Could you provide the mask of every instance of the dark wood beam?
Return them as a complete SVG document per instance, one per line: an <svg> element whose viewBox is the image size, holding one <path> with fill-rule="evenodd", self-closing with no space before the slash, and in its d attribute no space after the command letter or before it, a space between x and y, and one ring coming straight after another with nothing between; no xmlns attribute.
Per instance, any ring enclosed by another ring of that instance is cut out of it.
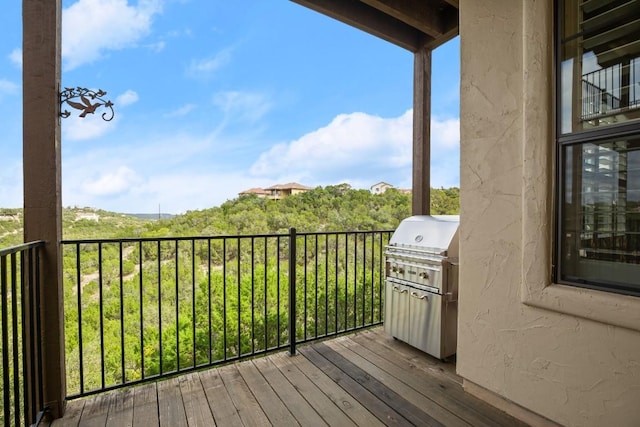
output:
<svg viewBox="0 0 640 427"><path fill-rule="evenodd" d="M43 384L44 404L49 407L54 418L63 415L66 392L65 373L62 268L60 245L62 224L61 191L61 168L60 99L59 95L61 71L61 0L22 0L23 54L23 160L24 192L24 242L44 240L46 244L41 257L42 334L41 338L43 353L42 363L44 373Z"/></svg>
<svg viewBox="0 0 640 427"><path fill-rule="evenodd" d="M413 160L412 215L430 215L430 147L431 93L431 77L432 51L428 46L424 46L414 55L414 90L413 113Z"/></svg>
<svg viewBox="0 0 640 427"><path fill-rule="evenodd" d="M453 6L457 9L459 9L459 0L445 0L446 2L452 6Z"/></svg>
<svg viewBox="0 0 640 427"><path fill-rule="evenodd" d="M445 32L440 17L442 10L433 2L426 2L422 0L361 0L362 2L391 16L435 38L439 38Z"/></svg>
<svg viewBox="0 0 640 427"><path fill-rule="evenodd" d="M292 0L292 1L376 36L411 51L415 53L424 42L425 34L410 25L359 0ZM429 36L430 41L435 40Z"/></svg>
<svg viewBox="0 0 640 427"><path fill-rule="evenodd" d="M434 49L459 35L459 10L452 7L448 7L442 11L439 17L443 32L441 36L433 40L425 40L425 45L430 48Z"/></svg>

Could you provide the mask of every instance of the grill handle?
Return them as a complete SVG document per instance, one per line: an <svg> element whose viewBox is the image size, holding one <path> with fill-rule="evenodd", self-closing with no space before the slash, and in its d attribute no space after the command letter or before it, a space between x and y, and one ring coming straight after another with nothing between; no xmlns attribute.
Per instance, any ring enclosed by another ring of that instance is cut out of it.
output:
<svg viewBox="0 0 640 427"><path fill-rule="evenodd" d="M443 250L439 248L427 248L425 249L413 247L406 247L400 246L388 245L384 248L389 252L384 255L393 254L409 254L414 252L429 255L437 255L445 257L448 256L448 250Z"/></svg>
<svg viewBox="0 0 640 427"><path fill-rule="evenodd" d="M411 295L412 297L418 299L423 300L427 300L428 302L428 298L426 294L422 295L419 295L417 292L413 291L412 290Z"/></svg>

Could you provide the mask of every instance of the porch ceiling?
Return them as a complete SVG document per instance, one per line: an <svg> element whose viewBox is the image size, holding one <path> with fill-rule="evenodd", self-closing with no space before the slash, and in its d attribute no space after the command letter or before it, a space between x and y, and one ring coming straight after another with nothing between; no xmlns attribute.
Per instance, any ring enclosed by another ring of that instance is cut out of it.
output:
<svg viewBox="0 0 640 427"><path fill-rule="evenodd" d="M435 48L458 35L459 27L459 0L299 0L290 0L386 40L410 51L415 52L424 47Z"/></svg>

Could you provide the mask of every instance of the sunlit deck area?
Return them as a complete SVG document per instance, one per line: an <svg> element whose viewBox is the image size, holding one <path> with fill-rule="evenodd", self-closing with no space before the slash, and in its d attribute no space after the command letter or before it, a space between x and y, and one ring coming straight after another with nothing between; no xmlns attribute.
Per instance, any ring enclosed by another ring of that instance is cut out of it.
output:
<svg viewBox="0 0 640 427"><path fill-rule="evenodd" d="M54 421L53 426L141 426L288 425L374 426L378 425L515 426L524 424L463 391L461 378L456 375L454 363L444 363L389 336L379 327L338 338L299 347L295 357L280 353L189 374L162 381L120 390L69 402L65 418Z"/></svg>

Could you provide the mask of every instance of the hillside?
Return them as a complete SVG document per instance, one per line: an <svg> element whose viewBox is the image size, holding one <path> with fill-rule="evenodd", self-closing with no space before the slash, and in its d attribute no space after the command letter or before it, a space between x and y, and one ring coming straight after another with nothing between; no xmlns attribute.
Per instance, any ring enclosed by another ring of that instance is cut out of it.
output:
<svg viewBox="0 0 640 427"><path fill-rule="evenodd" d="M353 189L346 184L333 186L319 187L307 192L276 201L249 195L230 200L217 207L189 212L167 219L158 220L141 218L130 215L89 208L63 208L63 239L181 236L252 234L284 233L292 226L303 232L389 229L395 228L402 219L410 215L411 205L411 196L392 189L378 195L373 195L369 191ZM22 209L0 209L0 248L22 243ZM457 214L459 210L459 188L445 189L432 189L432 214Z"/></svg>

